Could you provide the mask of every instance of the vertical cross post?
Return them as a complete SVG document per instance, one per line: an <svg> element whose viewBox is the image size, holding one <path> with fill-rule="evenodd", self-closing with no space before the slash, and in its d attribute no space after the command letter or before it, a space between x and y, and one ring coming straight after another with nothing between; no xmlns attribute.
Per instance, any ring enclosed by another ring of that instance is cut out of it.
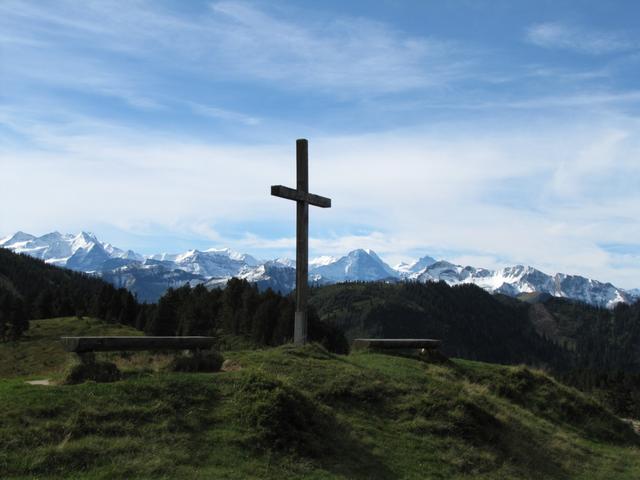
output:
<svg viewBox="0 0 640 480"><path fill-rule="evenodd" d="M308 217L309 205L327 208L331 208L331 199L309 193L308 170L308 143L306 139L297 139L296 144L297 186L296 190L280 185L271 186L271 195L296 201L297 206L296 227L296 307L294 323L294 343L299 345L307 343L307 328L308 278Z"/></svg>
<svg viewBox="0 0 640 480"><path fill-rule="evenodd" d="M294 344L305 344L307 339L307 314L308 280L308 201L297 201L296 233L296 305L294 329ZM296 142L297 187L299 193L309 194L308 169L308 140L299 138Z"/></svg>

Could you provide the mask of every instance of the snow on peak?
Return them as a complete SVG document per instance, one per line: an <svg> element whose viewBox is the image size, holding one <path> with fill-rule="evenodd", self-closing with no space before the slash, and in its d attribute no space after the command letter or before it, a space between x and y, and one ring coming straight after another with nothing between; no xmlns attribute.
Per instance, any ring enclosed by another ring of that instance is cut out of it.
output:
<svg viewBox="0 0 640 480"><path fill-rule="evenodd" d="M241 253L228 248L213 248L209 248L203 252L208 253L215 255L220 255L225 256L233 260L245 263L246 265L253 266L257 266L265 262L261 262L251 255L245 253Z"/></svg>
<svg viewBox="0 0 640 480"><path fill-rule="evenodd" d="M14 234L6 237L0 240L0 246L6 246L12 245L17 243L30 241L36 238L36 237L30 234L20 231L19 231Z"/></svg>
<svg viewBox="0 0 640 480"><path fill-rule="evenodd" d="M296 261L286 257L281 257L283 258L278 258L274 260L274 263L277 263L286 267L293 268L297 267L296 266ZM309 263L311 267L311 260Z"/></svg>
<svg viewBox="0 0 640 480"><path fill-rule="evenodd" d="M76 251L81 248L87 250L92 248L99 243L99 242L95 236L89 233L85 232L81 232L73 238L70 245L72 253Z"/></svg>
<svg viewBox="0 0 640 480"><path fill-rule="evenodd" d="M402 262L396 266L396 270L402 274L407 275L419 272L432 265L438 261L432 257L428 256L424 256L410 263Z"/></svg>
<svg viewBox="0 0 640 480"><path fill-rule="evenodd" d="M197 249L192 249L180 254L176 255L175 259L173 260L177 263L180 263L185 261L196 256L200 253Z"/></svg>
<svg viewBox="0 0 640 480"><path fill-rule="evenodd" d="M310 264L310 271L312 279L317 282L337 282L363 280L364 281L373 281L399 277L398 273L381 260L372 250L357 249L350 252L345 256L331 262L326 259L322 263L316 264Z"/></svg>
<svg viewBox="0 0 640 480"><path fill-rule="evenodd" d="M146 276L155 275L155 281L167 286L169 277L181 276L182 281L202 282L214 286L232 277L247 278L265 288L269 286L286 293L295 287L295 260L283 258L265 262L227 248L212 248L202 251L194 249L178 254L154 254L145 258L130 250L124 251L110 244L99 241L94 234L83 231L76 235L62 234L56 231L38 237L20 231L1 240L0 245L17 253L24 253L53 264L87 272L96 272L108 278L116 271L133 275L136 270L147 270ZM488 291L516 296L522 293L536 292L583 301L595 305L611 307L620 302L631 302L640 298L640 289L624 291L612 285L576 275L561 274L549 275L530 266L515 265L495 270L458 265L442 260L438 261L427 255L409 263L402 262L394 270L371 249L355 249L341 257L323 256L312 259L309 263L309 280L317 284L351 281L444 281L451 285L472 283ZM169 276L163 280L162 275Z"/></svg>
<svg viewBox="0 0 640 480"><path fill-rule="evenodd" d="M337 258L332 256L320 256L309 260L309 267L312 268L314 267L328 265L337 261ZM288 259L291 262L295 265L295 261L292 261Z"/></svg>

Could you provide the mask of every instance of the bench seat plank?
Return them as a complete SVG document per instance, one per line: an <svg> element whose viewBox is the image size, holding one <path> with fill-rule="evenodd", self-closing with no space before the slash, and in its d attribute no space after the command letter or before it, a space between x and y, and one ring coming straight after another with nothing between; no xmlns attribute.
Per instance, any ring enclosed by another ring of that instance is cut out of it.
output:
<svg viewBox="0 0 640 480"><path fill-rule="evenodd" d="M198 349L202 350L212 348L215 342L214 337L193 336L87 336L85 337L59 337L65 350L69 352L81 353L101 351L122 351L145 350L194 350Z"/></svg>

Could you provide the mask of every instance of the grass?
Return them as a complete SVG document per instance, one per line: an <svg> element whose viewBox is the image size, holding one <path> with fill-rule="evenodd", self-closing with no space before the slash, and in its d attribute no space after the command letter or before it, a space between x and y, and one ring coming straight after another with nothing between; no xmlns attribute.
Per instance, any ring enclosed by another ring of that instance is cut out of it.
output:
<svg viewBox="0 0 640 480"><path fill-rule="evenodd" d="M141 332L131 327L114 324L108 324L98 320L90 318L66 317L42 320L32 320L28 331L21 341L6 343L0 343L0 378L46 376L61 376L68 363L70 357L58 340L60 336L137 335L142 335Z"/></svg>
<svg viewBox="0 0 640 480"><path fill-rule="evenodd" d="M534 370L458 360L438 365L412 359L364 352L335 357L315 344L300 349L290 346L254 351L226 352L225 356L243 367L239 370L212 374L132 371L121 381L108 384L89 383L46 387L24 384L24 377L0 380L0 478L68 478L91 479L124 478L335 479L494 479L505 478L528 479L640 479L640 454L638 438L629 427L590 398ZM43 356L29 361L30 375L46 373L50 367ZM65 329L71 320L59 321Z"/></svg>

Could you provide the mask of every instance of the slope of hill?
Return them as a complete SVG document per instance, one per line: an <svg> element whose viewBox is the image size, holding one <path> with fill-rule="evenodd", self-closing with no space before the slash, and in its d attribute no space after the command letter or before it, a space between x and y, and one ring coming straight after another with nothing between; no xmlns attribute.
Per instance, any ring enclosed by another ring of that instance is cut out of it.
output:
<svg viewBox="0 0 640 480"><path fill-rule="evenodd" d="M122 336L143 335L141 332L129 326L108 323L88 317L64 317L50 319L32 320L29 331L18 341L5 343L0 343L0 378L9 378L23 376L46 375L60 376L66 366L70 357L59 341L59 337L81 335L90 336L113 335Z"/></svg>
<svg viewBox="0 0 640 480"><path fill-rule="evenodd" d="M435 365L409 358L366 353L337 356L315 345L299 348L288 346L249 352L226 352L239 369L215 374L152 374L140 372L116 383L42 387L25 384L22 379L0 380L0 471L3 478L95 478L362 479L432 478L471 479L511 478L516 479L636 479L640 473L639 438L628 425L584 395L560 384L540 372L521 367L506 367L460 360ZM53 337L59 334L53 326L47 333Z"/></svg>

